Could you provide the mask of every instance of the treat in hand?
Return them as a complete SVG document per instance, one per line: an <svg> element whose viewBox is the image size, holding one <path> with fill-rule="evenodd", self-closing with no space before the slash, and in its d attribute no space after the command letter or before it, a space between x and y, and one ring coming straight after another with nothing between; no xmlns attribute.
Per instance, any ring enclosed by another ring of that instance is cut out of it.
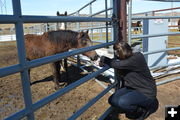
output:
<svg viewBox="0 0 180 120"><path fill-rule="evenodd" d="M99 66L100 60L100 58L98 58L95 62L94 60L94 64L97 66Z"/></svg>

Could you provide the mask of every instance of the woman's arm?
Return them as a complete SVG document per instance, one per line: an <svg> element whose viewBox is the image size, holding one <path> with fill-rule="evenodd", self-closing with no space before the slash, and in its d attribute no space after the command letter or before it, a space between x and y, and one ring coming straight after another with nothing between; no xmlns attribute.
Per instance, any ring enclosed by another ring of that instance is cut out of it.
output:
<svg viewBox="0 0 180 120"><path fill-rule="evenodd" d="M137 67L137 63L136 62L132 57L124 60L115 59L111 59L107 57L103 56L102 56L100 60L100 66L104 66L106 64L113 68L118 69L124 69L133 70L137 70L138 68Z"/></svg>

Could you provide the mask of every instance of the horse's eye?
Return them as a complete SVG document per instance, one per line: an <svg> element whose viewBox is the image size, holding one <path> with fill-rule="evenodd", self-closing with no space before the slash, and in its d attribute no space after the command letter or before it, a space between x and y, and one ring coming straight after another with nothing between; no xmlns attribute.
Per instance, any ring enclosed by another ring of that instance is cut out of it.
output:
<svg viewBox="0 0 180 120"><path fill-rule="evenodd" d="M82 34L81 37L82 38L86 35Z"/></svg>
<svg viewBox="0 0 180 120"><path fill-rule="evenodd" d="M87 42L86 40L82 40L81 44L82 43L84 46L85 44L86 46Z"/></svg>

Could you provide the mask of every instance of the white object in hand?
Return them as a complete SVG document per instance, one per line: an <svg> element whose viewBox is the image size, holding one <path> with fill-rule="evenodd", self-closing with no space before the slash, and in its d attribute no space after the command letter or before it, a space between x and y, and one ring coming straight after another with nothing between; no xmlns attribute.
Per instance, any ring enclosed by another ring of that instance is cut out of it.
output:
<svg viewBox="0 0 180 120"><path fill-rule="evenodd" d="M98 58L95 62L94 60L94 64L97 66L99 66L100 58Z"/></svg>

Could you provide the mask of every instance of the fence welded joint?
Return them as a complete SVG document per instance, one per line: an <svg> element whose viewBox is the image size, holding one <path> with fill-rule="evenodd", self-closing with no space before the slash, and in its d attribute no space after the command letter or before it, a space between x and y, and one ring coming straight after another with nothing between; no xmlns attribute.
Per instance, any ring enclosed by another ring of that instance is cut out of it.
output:
<svg viewBox="0 0 180 120"><path fill-rule="evenodd" d="M109 66L106 66L101 69L95 72L91 73L75 82L71 84L66 87L59 90L46 97L45 97L42 99L33 104L30 110L25 108L26 109L21 110L21 111L14 114L5 119L6 120L11 120L20 119L37 110L50 102L67 93L77 87L91 79L95 77L109 69Z"/></svg>

